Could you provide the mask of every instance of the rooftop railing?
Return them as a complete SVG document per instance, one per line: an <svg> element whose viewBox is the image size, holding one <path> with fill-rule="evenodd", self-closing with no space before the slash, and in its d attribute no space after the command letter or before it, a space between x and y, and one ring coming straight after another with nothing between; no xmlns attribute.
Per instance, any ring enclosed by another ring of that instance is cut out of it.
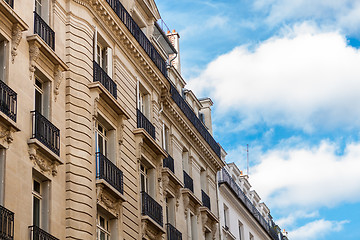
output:
<svg viewBox="0 0 360 240"><path fill-rule="evenodd" d="M137 128L142 128L149 133L152 138L155 139L155 128L154 126L146 117L138 108L137 110Z"/></svg>
<svg viewBox="0 0 360 240"><path fill-rule="evenodd" d="M0 239L9 240L13 240L14 238L14 213L4 207L0 205Z"/></svg>
<svg viewBox="0 0 360 240"><path fill-rule="evenodd" d="M168 168L174 173L174 160L169 154L168 157L163 160L163 167L167 167Z"/></svg>
<svg viewBox="0 0 360 240"><path fill-rule="evenodd" d="M97 151L96 156L96 178L99 179L103 179L116 189L118 191L122 194L123 194L123 172L113 163L101 153Z"/></svg>
<svg viewBox="0 0 360 240"><path fill-rule="evenodd" d="M186 171L183 171L184 179L184 188L186 188L193 192L194 192L193 180Z"/></svg>
<svg viewBox="0 0 360 240"><path fill-rule="evenodd" d="M162 208L160 204L155 200L147 193L145 192L141 192L142 198L142 214L148 216L161 226L163 226L163 219Z"/></svg>
<svg viewBox="0 0 360 240"><path fill-rule="evenodd" d="M221 152L219 144L215 141L213 137L206 128L200 120L187 103L172 84L170 84L171 86L170 90L171 96L174 101L197 130L209 145L218 157L221 158Z"/></svg>
<svg viewBox="0 0 360 240"><path fill-rule="evenodd" d="M38 15L34 10L34 33L39 35L55 52L55 33L46 22L42 19L40 15Z"/></svg>
<svg viewBox="0 0 360 240"><path fill-rule="evenodd" d="M167 232L167 240L182 240L182 233L179 231L173 226L169 223L166 224Z"/></svg>
<svg viewBox="0 0 360 240"><path fill-rule="evenodd" d="M210 197L202 190L201 192L202 194L202 200L203 206L207 207L210 211L211 209Z"/></svg>
<svg viewBox="0 0 360 240"><path fill-rule="evenodd" d="M163 75L167 78L167 67L166 62L157 51L156 49L140 28L131 16L120 2L119 0L106 0L107 2L127 28L140 45L151 59Z"/></svg>
<svg viewBox="0 0 360 240"><path fill-rule="evenodd" d="M93 82L100 82L115 98L116 100L117 96L117 86L116 84L111 78L101 67L96 61L93 61Z"/></svg>
<svg viewBox="0 0 360 240"><path fill-rule="evenodd" d="M260 224L264 229L272 238L274 240L280 240L277 234L274 234L275 229L271 226L269 224L247 197L245 194L230 175L224 168L220 171L219 182L219 184L225 183L233 192L237 197L246 207L249 211Z"/></svg>
<svg viewBox="0 0 360 240"><path fill-rule="evenodd" d="M17 93L14 91L2 81L0 79L0 111L2 112L15 122L16 122L17 106Z"/></svg>
<svg viewBox="0 0 360 240"><path fill-rule="evenodd" d="M29 226L29 228L31 232L31 240L59 240L59 239L55 237L38 227L34 225L33 226Z"/></svg>
<svg viewBox="0 0 360 240"><path fill-rule="evenodd" d="M45 117L35 110L31 112L32 116L32 139L37 139L58 156L60 155L60 130L55 126Z"/></svg>

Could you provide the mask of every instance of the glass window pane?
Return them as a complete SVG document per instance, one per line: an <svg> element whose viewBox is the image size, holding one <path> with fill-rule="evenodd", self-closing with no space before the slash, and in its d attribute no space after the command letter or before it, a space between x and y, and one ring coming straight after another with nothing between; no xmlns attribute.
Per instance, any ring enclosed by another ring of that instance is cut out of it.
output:
<svg viewBox="0 0 360 240"><path fill-rule="evenodd" d="M104 154L103 143L103 137L100 135L98 135L98 151L103 154Z"/></svg>
<svg viewBox="0 0 360 240"><path fill-rule="evenodd" d="M35 89L35 110L39 112L40 113L42 113L42 95L39 91Z"/></svg>
<svg viewBox="0 0 360 240"><path fill-rule="evenodd" d="M40 194L40 183L38 181L34 180L33 190L38 193Z"/></svg>
<svg viewBox="0 0 360 240"><path fill-rule="evenodd" d="M40 224L40 200L38 198L34 197L33 198L33 225L38 226L39 228Z"/></svg>

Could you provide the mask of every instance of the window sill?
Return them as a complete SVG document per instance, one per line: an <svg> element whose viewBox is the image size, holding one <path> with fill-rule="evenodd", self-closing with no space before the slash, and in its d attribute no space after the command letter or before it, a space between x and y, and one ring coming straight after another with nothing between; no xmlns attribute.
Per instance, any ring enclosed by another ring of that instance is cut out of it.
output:
<svg viewBox="0 0 360 240"><path fill-rule="evenodd" d="M99 179L95 181L97 182L96 183L97 205L104 209L107 212L113 217L116 218L119 216L121 207L123 202L127 202L125 196L118 191L107 182L103 179Z"/></svg>
<svg viewBox="0 0 360 240"><path fill-rule="evenodd" d="M193 202L195 206L202 206L202 201L197 197L195 195L192 191L186 188L183 188L181 191L182 194L188 196L190 201L192 201Z"/></svg>
<svg viewBox="0 0 360 240"><path fill-rule="evenodd" d="M112 94L99 82L93 82L88 85L88 86L90 90L93 90L98 92L100 96L100 98L104 100L110 107L112 109L119 115L124 115L126 119L129 119L130 118L128 113L126 111L118 102Z"/></svg>
<svg viewBox="0 0 360 240"><path fill-rule="evenodd" d="M16 132L20 131L20 129L17 124L16 122L15 122L7 116L7 115L0 111L0 133L1 131L0 138L4 141L0 141L0 146L7 149L8 147L9 149L9 144L12 143L13 139L13 133Z"/></svg>
<svg viewBox="0 0 360 240"><path fill-rule="evenodd" d="M199 209L201 213L206 214L209 220L213 223L218 223L219 221L218 217L207 208L208 207L201 206Z"/></svg>
<svg viewBox="0 0 360 240"><path fill-rule="evenodd" d="M225 234L225 238L228 239L236 240L236 238L230 231L228 227L224 227L223 225L222 230L223 230Z"/></svg>
<svg viewBox="0 0 360 240"><path fill-rule="evenodd" d="M143 238L146 233L150 239L156 239L156 235L157 236L164 234L165 234L165 229L157 223L150 217L146 215L142 215L141 218L142 224L144 224L146 229L144 233L143 231ZM154 232L154 236L150 236L153 234ZM144 238L147 239L149 238Z"/></svg>
<svg viewBox="0 0 360 240"><path fill-rule="evenodd" d="M156 142L146 130L142 128L138 128L133 130L133 132L135 136L140 136L147 145L153 150L155 154L159 155L163 158L162 159L168 156L168 155L164 149L157 143Z"/></svg>
<svg viewBox="0 0 360 240"><path fill-rule="evenodd" d="M16 13L5 1L0 1L0 12L4 14L13 24L19 24L21 31L29 30L27 29L29 28L28 26Z"/></svg>
<svg viewBox="0 0 360 240"><path fill-rule="evenodd" d="M180 180L169 168L165 167L163 167L162 170L162 175L164 176L168 176L169 180L173 183L172 186L174 186L175 189L174 190L179 187L179 188L183 188L184 186L182 182ZM167 188L172 185L168 184L167 186Z"/></svg>
<svg viewBox="0 0 360 240"><path fill-rule="evenodd" d="M106 180L102 179L97 179L96 181L96 185L103 185L104 190L105 190L112 196L118 200L122 202L126 202L126 199L124 195L122 194L107 182Z"/></svg>

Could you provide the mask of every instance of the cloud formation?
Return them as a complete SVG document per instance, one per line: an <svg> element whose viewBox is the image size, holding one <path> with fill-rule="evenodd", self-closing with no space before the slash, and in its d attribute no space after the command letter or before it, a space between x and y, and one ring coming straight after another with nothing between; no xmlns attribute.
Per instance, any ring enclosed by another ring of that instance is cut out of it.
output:
<svg viewBox="0 0 360 240"><path fill-rule="evenodd" d="M345 129L351 129L360 127L360 86L358 82L360 78L360 54L358 50L347 45L347 41L339 32L322 32L310 24L306 23L286 30L281 36L273 37L260 44L251 52L246 46L239 46L230 52L219 57L210 63L200 76L189 81L189 87L199 95L207 94L213 98L217 108L217 115L224 115L228 112L237 113L242 121L238 127L247 127L262 122L270 125L280 125L312 132L316 129L331 129L339 127Z"/></svg>

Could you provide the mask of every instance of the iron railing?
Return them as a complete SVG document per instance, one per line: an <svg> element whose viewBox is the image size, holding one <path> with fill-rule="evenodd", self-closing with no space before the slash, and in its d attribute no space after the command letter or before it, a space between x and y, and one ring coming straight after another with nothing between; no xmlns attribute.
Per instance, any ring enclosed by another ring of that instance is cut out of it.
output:
<svg viewBox="0 0 360 240"><path fill-rule="evenodd" d="M167 78L167 66L166 62L157 51L156 49L140 28L131 16L120 2L119 0L106 0L107 2L127 28L129 31L137 41L154 63L163 75Z"/></svg>
<svg viewBox="0 0 360 240"><path fill-rule="evenodd" d="M221 158L221 152L219 144L215 141L213 137L206 128L191 108L179 93L175 87L171 84L170 83L171 87L170 90L171 96L174 101L189 120L194 126L200 134L205 140L209 145L218 157Z"/></svg>
<svg viewBox="0 0 360 240"><path fill-rule="evenodd" d="M146 117L138 108L137 110L137 128L142 128L150 134L153 139L155 139L155 128L154 126Z"/></svg>
<svg viewBox="0 0 360 240"><path fill-rule="evenodd" d="M193 192L194 192L193 181L193 180L186 171L183 171L184 179L184 188L186 188L192 191Z"/></svg>
<svg viewBox="0 0 360 240"><path fill-rule="evenodd" d="M38 227L34 225L33 226L29 226L30 232L31 232L30 237L31 235L31 240L59 240L59 239L55 237Z"/></svg>
<svg viewBox="0 0 360 240"><path fill-rule="evenodd" d="M210 211L211 209L210 197L202 190L201 193L202 191L202 200L203 206L207 207Z"/></svg>
<svg viewBox="0 0 360 240"><path fill-rule="evenodd" d="M5 240L13 240L14 238L14 213L4 207L0 205L0 239Z"/></svg>
<svg viewBox="0 0 360 240"><path fill-rule="evenodd" d="M34 10L34 33L39 35L55 52L55 33L46 22L42 19L40 15L38 15Z"/></svg>
<svg viewBox="0 0 360 240"><path fill-rule="evenodd" d="M14 0L4 0L12 9L14 6Z"/></svg>
<svg viewBox="0 0 360 240"><path fill-rule="evenodd" d="M93 82L100 82L116 99L117 97L117 86L116 84L111 78L101 67L96 61L93 61Z"/></svg>
<svg viewBox="0 0 360 240"><path fill-rule="evenodd" d="M31 111L32 117L32 137L30 138L34 139L34 138L38 140L42 143L58 156L60 155L60 130L55 126L46 118L38 112L35 110L36 111Z"/></svg>
<svg viewBox="0 0 360 240"><path fill-rule="evenodd" d="M163 167L169 168L174 174L174 160L169 154L168 157L163 160Z"/></svg>
<svg viewBox="0 0 360 240"><path fill-rule="evenodd" d="M99 179L103 179L107 182L122 194L123 194L123 172L113 163L108 159L101 153L97 151L96 156L96 178Z"/></svg>
<svg viewBox="0 0 360 240"><path fill-rule="evenodd" d="M162 206L158 203L149 195L145 192L141 192L142 196L142 214L148 216L161 226L163 226L163 219Z"/></svg>
<svg viewBox="0 0 360 240"><path fill-rule="evenodd" d="M182 233L169 223L166 224L167 232L167 240L182 240Z"/></svg>
<svg viewBox="0 0 360 240"><path fill-rule="evenodd" d="M223 184L224 183L232 190L235 195L246 207L249 211L260 224L264 229L272 238L274 240L280 240L278 236L274 227L270 226L269 224L252 203L234 180L227 171L223 168L219 173L219 184Z"/></svg>
<svg viewBox="0 0 360 240"><path fill-rule="evenodd" d="M17 93L14 91L2 81L0 79L0 111L1 111L11 119L15 122L16 122L17 107Z"/></svg>

